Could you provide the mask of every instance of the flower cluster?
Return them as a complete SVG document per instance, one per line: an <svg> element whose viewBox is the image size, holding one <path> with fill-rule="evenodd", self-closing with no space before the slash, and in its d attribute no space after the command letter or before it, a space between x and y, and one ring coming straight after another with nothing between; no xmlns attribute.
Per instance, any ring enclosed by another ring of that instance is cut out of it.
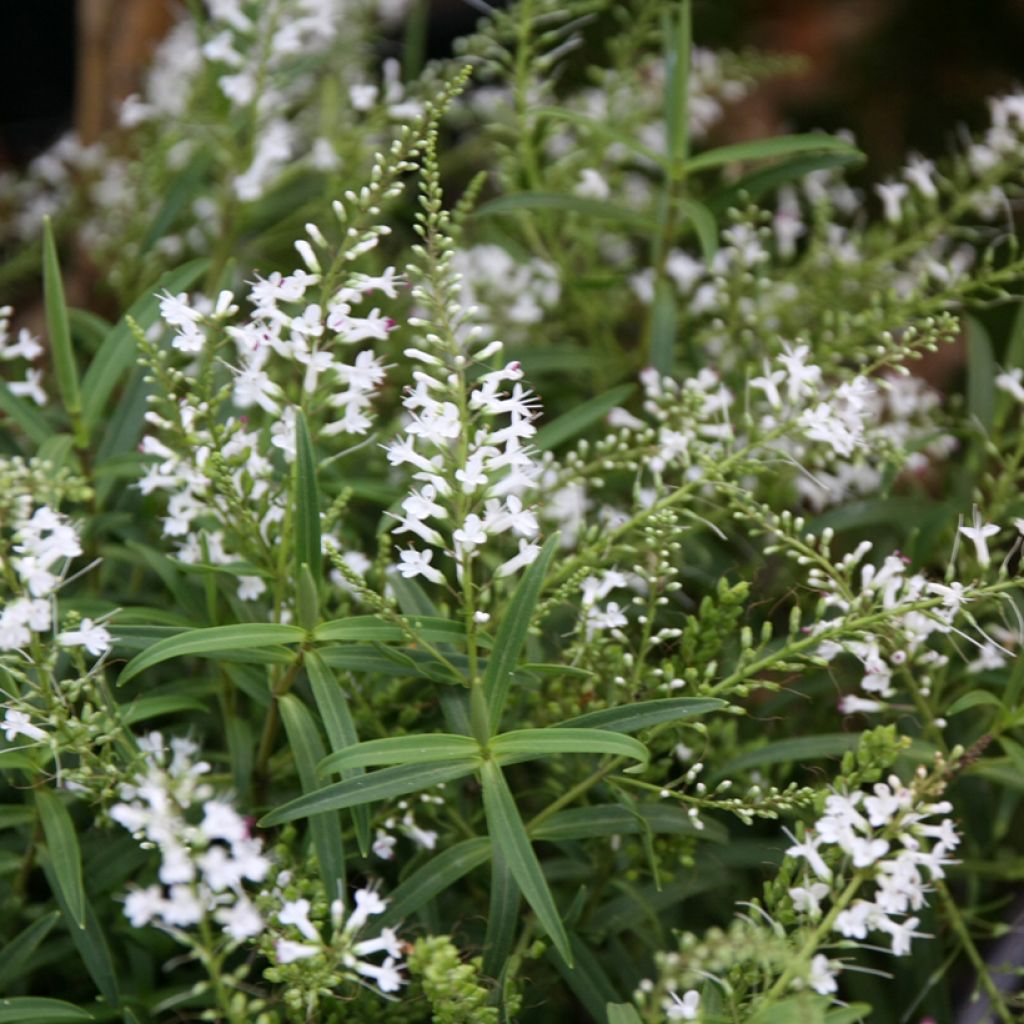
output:
<svg viewBox="0 0 1024 1024"><path fill-rule="evenodd" d="M824 901L840 899L829 919L834 930L846 938L864 941L872 931L889 935L894 955L908 955L921 918L909 915L925 908L930 881L943 878L959 839L949 814L953 806L947 801L932 801L922 796L920 789L906 785L892 774L886 782L875 783L871 792L834 793L826 798L824 813L800 841L794 837L786 855L804 859L817 881L806 880L788 890L796 911L812 923L822 917ZM835 991L834 970L825 971L820 961L811 967L821 976L811 983L822 994ZM837 879L852 874L861 884L848 887L840 898ZM874 888L869 899L861 895L868 884Z"/></svg>
<svg viewBox="0 0 1024 1024"><path fill-rule="evenodd" d="M0 310L0 362L9 363L16 361L35 362L43 355L44 349L41 343L25 326L18 331L16 341L12 336L10 325L13 309L9 306L2 306ZM12 394L20 398L28 398L39 406L47 405L48 397L42 383L43 373L41 368L28 366L25 370L24 380L10 380L5 384Z"/></svg>
<svg viewBox="0 0 1024 1024"><path fill-rule="evenodd" d="M320 926L311 919L311 901L306 898L287 899L278 891L271 897L278 905L270 920L269 955L278 968L300 963L307 967L321 965L324 970L359 983L369 978L384 995L397 992L404 983L401 970L404 945L392 928L382 928L377 935L360 937L372 916L383 914L388 904L372 887L355 890L353 906L347 913L343 899L334 899L329 906L330 936L325 940ZM368 958L380 953L386 954L382 963L376 963ZM288 881L279 876L278 885Z"/></svg>
<svg viewBox="0 0 1024 1024"><path fill-rule="evenodd" d="M111 807L110 817L131 832L141 844L158 849L161 861L156 883L130 891L125 902L125 913L134 928L156 925L183 939L180 932L208 920L217 923L232 942L240 942L260 934L266 925L243 883L264 881L271 866L260 840L251 836L248 823L225 798L217 796L204 777L210 770L209 763L196 759L198 744L180 736L167 741L156 731L138 740L145 768L120 788L121 802Z"/></svg>

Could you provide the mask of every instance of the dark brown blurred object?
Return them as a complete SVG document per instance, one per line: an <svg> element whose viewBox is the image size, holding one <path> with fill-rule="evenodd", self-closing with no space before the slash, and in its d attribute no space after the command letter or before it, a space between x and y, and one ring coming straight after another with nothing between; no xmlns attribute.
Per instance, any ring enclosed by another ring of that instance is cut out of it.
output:
<svg viewBox="0 0 1024 1024"><path fill-rule="evenodd" d="M92 143L115 123L120 101L139 88L145 68L156 46L174 21L174 4L169 0L78 0L77 76L75 100L75 126L83 144Z"/></svg>

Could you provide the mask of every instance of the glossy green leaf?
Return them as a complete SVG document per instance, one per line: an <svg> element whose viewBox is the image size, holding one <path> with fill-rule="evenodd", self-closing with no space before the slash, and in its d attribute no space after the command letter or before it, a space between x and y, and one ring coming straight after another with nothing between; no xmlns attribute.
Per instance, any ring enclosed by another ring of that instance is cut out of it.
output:
<svg viewBox="0 0 1024 1024"><path fill-rule="evenodd" d="M90 1021L95 1019L90 1013L68 1002L51 998L20 996L0 1000L0 1024L73 1024L73 1022Z"/></svg>
<svg viewBox="0 0 1024 1024"><path fill-rule="evenodd" d="M611 389L580 404L540 428L533 440L534 445L541 450L550 450L565 442L578 436L587 428L602 419L613 409L625 402L637 390L634 384L624 384Z"/></svg>
<svg viewBox="0 0 1024 1024"><path fill-rule="evenodd" d="M190 711L205 712L209 710L206 704L193 697L171 694L142 697L123 708L123 719L126 724L132 725L166 715Z"/></svg>
<svg viewBox="0 0 1024 1024"><path fill-rule="evenodd" d="M719 239L718 224L712 211L704 204L691 198L679 198L673 201L684 215L686 219L692 226L697 237L703 258L709 264L714 259L719 247Z"/></svg>
<svg viewBox="0 0 1024 1024"><path fill-rule="evenodd" d="M68 930L75 948L102 996L113 1008L120 1004L120 992L115 968L105 934L87 898L85 908L85 928L78 928L71 921L71 911L65 899L63 890L57 883L50 857L44 857L41 862L45 874L61 911L68 923Z"/></svg>
<svg viewBox="0 0 1024 1024"><path fill-rule="evenodd" d="M727 706L727 702L716 698L698 698L680 697L676 698L662 698L598 710L555 724L552 729L577 728L599 729L622 733L632 733L663 723L694 718Z"/></svg>
<svg viewBox="0 0 1024 1024"><path fill-rule="evenodd" d="M788 739L766 744L729 760L712 775L714 779L724 778L751 769L792 762L801 763L807 760L839 757L858 746L861 735L855 733L832 733Z"/></svg>
<svg viewBox="0 0 1024 1024"><path fill-rule="evenodd" d="M571 966L573 962L569 941L560 915L502 772L493 761L486 761L481 770L484 807L489 833L493 843L500 847L511 872L523 895L564 960Z"/></svg>
<svg viewBox="0 0 1024 1024"><path fill-rule="evenodd" d="M649 830L652 834L685 835L716 843L724 843L729 836L725 827L713 819L704 819L702 829L696 828L686 811L672 800L655 803L638 803L631 807L620 804L599 804L562 810L529 829L532 838L556 842L571 841L615 835L641 834Z"/></svg>
<svg viewBox="0 0 1024 1024"><path fill-rule="evenodd" d="M486 862L491 854L491 840L486 837L476 837L458 842L433 858L412 873L391 891L387 907L383 914L373 920L383 927L392 926L416 912L428 902L473 870Z"/></svg>
<svg viewBox="0 0 1024 1024"><path fill-rule="evenodd" d="M671 375L673 371L677 333L678 315L677 297L674 283L663 277L656 280L653 303L651 309L649 363L662 375Z"/></svg>
<svg viewBox="0 0 1024 1024"><path fill-rule="evenodd" d="M319 787L318 763L324 756L324 748L309 711L294 694L287 694L279 698L278 705L304 794L315 792ZM342 898L345 894L345 861L342 832L337 812L326 812L310 816L309 825L322 879L329 898Z"/></svg>
<svg viewBox="0 0 1024 1024"><path fill-rule="evenodd" d="M50 348L56 379L65 411L75 420L82 411L81 393L72 344L70 327L61 271L51 221L45 216L43 234L43 265L42 269L45 309Z"/></svg>
<svg viewBox="0 0 1024 1024"><path fill-rule="evenodd" d="M849 143L835 136L819 133L796 134L733 144L715 148L701 153L687 161L685 166L688 173L719 167L730 164L817 152L835 152L861 156L860 151Z"/></svg>
<svg viewBox="0 0 1024 1024"><path fill-rule="evenodd" d="M476 741L467 736L441 733L437 734L413 734L366 741L329 755L322 760L319 766L320 773L335 773L352 767L372 767L395 764L430 764L479 756L480 749Z"/></svg>
<svg viewBox="0 0 1024 1024"><path fill-rule="evenodd" d="M1003 709L1003 703L998 697L989 691L979 689L968 692L956 700L945 712L945 717L951 717L969 709L984 705L999 709Z"/></svg>
<svg viewBox="0 0 1024 1024"><path fill-rule="evenodd" d="M299 643L306 638L305 630L297 626L274 623L244 623L191 630L160 640L132 659L121 672L117 685L122 685L142 672L170 659L186 656L208 657L232 650Z"/></svg>
<svg viewBox="0 0 1024 1024"><path fill-rule="evenodd" d="M294 463L294 501L295 555L297 567L303 564L308 566L314 580L318 585L322 564L319 495L317 481L316 458L304 413L297 409L295 417L296 455Z"/></svg>
<svg viewBox="0 0 1024 1024"><path fill-rule="evenodd" d="M549 538L537 558L524 572L513 594L494 640L493 650L487 664L483 679L484 694L487 703L491 732L497 729L506 705L513 675L526 639L547 571L558 547L558 534Z"/></svg>
<svg viewBox="0 0 1024 1024"><path fill-rule="evenodd" d="M610 1002L606 1004L605 1011L607 1019L607 1024L644 1024L635 1006L629 1003L612 1003Z"/></svg>
<svg viewBox="0 0 1024 1024"><path fill-rule="evenodd" d="M460 643L465 646L466 639L465 628L462 623L434 616L407 616L408 630L395 623L375 615L362 615L321 623L313 632L314 639L320 642L369 641L381 643L404 643L409 641L409 630L431 643ZM480 646L489 647L490 639L485 634L477 637Z"/></svg>
<svg viewBox="0 0 1024 1024"><path fill-rule="evenodd" d="M475 759L431 765L401 765L382 769L327 786L293 800L271 811L260 822L260 827L268 827L307 817L312 814L388 799L429 788L461 777L474 771L478 763Z"/></svg>
<svg viewBox="0 0 1024 1024"><path fill-rule="evenodd" d="M650 755L644 744L629 736L601 729L577 728L531 729L507 732L493 738L489 747L498 761L534 759L560 754L605 754L630 758L647 765Z"/></svg>
<svg viewBox="0 0 1024 1024"><path fill-rule="evenodd" d="M144 332L155 323L159 314L159 301L157 294L166 291L176 293L191 286L208 269L209 259L194 260L164 274L153 287L136 300L103 342L82 378L83 404L83 417L87 426L92 429L102 420L108 399L124 374L134 366L138 355L136 342L128 322L131 318Z"/></svg>
<svg viewBox="0 0 1024 1024"><path fill-rule="evenodd" d="M358 736L345 693L335 675L322 659L316 649L307 652L304 664L314 699L332 751L340 752L358 743ZM371 843L369 809L365 806L357 806L350 809L358 845L363 856L368 855ZM342 772L343 780L363 773L363 769L351 768Z"/></svg>
<svg viewBox="0 0 1024 1024"><path fill-rule="evenodd" d="M648 232L652 225L649 217L630 208L602 200L555 192L525 191L499 197L482 204L474 214L478 217L541 210L552 210L579 215L588 220L611 220L623 223L639 231Z"/></svg>
<svg viewBox="0 0 1024 1024"><path fill-rule="evenodd" d="M520 893L519 888L499 845L493 848L491 860L491 873L487 922L484 944L483 972L486 976L499 978L512 950L519 924Z"/></svg>
<svg viewBox="0 0 1024 1024"><path fill-rule="evenodd" d="M61 916L58 911L54 911L37 919L20 932L0 950L0 990L5 990L14 981L19 980L21 972L29 959L40 944L47 936Z"/></svg>
<svg viewBox="0 0 1024 1024"><path fill-rule="evenodd" d="M79 928L84 928L86 900L83 881L81 856L76 829L69 813L60 797L50 789L40 788L35 791L35 799L55 881L61 892L72 921Z"/></svg>

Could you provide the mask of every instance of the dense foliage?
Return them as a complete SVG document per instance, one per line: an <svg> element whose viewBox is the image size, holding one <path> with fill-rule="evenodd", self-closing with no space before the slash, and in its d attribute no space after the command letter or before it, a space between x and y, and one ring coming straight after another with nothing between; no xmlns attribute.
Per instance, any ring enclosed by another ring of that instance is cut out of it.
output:
<svg viewBox="0 0 1024 1024"><path fill-rule="evenodd" d="M156 55L144 92L124 102L119 132L93 147L65 138L2 188L2 285L27 308L40 284L47 332L41 340L6 306L0 315L0 571L0 678L3 682L0 1021L473 1022L591 1020L610 1024L951 1021L974 998L976 1020L1020 1020L1012 884L1021 877L1024 731L1018 567L1024 526L1024 316L1017 309L1024 267L1013 219L1024 169L1024 93L994 97L982 135L953 134L945 160L914 154L892 181L850 184L862 158L852 138L815 132L724 144L732 107L793 62L784 56L695 49L689 0L524 0L486 15L452 58L422 67L423 7L367 0L210 0L191 4ZM963 388L928 385L939 351L963 354ZM69 273L95 280L98 314L66 303Z"/></svg>

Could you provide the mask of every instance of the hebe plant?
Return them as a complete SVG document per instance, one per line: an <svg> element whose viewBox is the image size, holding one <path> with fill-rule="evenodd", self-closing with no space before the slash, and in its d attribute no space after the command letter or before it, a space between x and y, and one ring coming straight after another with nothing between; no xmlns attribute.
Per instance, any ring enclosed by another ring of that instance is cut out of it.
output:
<svg viewBox="0 0 1024 1024"><path fill-rule="evenodd" d="M982 1018L1011 1022L1024 1010L1014 969L1012 884L1019 876L1023 751L1018 570L1023 524L1024 319L1014 209L1024 168L1024 95L994 97L986 131L958 141L945 162L913 154L899 175L865 189L845 177L863 158L850 137L814 132L715 147L732 105L791 60L694 48L689 0L522 0L485 17L451 60L420 68L424 7L328 0L214 0L190 5L155 58L145 91L124 104L121 130L94 148L65 139L5 186L4 287L28 304L40 259L46 338L1 312L0 673L3 682L0 1021L410 1021L778 1022L954 1020L958 1004L978 998ZM76 252L93 261L112 321L66 304L64 280ZM934 391L916 369L948 344L967 349L965 394ZM377 44L405 18L405 69Z"/></svg>

